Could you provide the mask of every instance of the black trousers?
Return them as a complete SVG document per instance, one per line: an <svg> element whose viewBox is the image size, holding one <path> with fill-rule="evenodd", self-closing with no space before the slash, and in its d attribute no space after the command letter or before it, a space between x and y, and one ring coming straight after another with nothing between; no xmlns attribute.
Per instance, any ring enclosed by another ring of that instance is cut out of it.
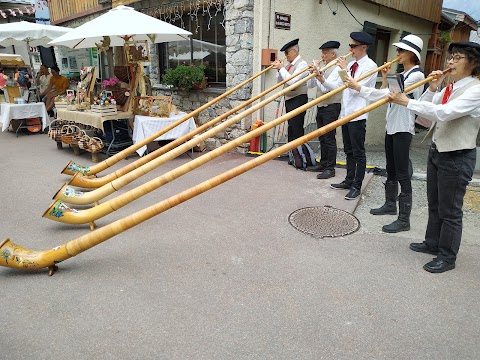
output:
<svg viewBox="0 0 480 360"><path fill-rule="evenodd" d="M401 191L403 193L412 193L411 179L409 165L410 164L409 157L410 147L413 135L408 132L401 132L390 135L386 133L385 137L385 149L386 161L387 181L398 182L400 183Z"/></svg>
<svg viewBox="0 0 480 360"><path fill-rule="evenodd" d="M335 129L319 137L320 147L321 156L320 165L327 170L334 170L336 163L337 148L336 139L336 129ZM316 122L318 128L325 126L338 119L341 109L341 103L334 103L326 106L317 108Z"/></svg>
<svg viewBox="0 0 480 360"><path fill-rule="evenodd" d="M288 122L288 142L296 139L304 135L304 119L306 112L303 112L291 118ZM285 101L286 112L289 112L307 103L308 102L308 98L307 94L302 94L290 99Z"/></svg>
<svg viewBox="0 0 480 360"><path fill-rule="evenodd" d="M347 173L345 182L358 189L361 189L362 183L365 175L366 165L365 140L366 130L366 119L362 120L352 121L346 124L342 125L342 132L344 148L344 151L346 155L346 161Z"/></svg>
<svg viewBox="0 0 480 360"><path fill-rule="evenodd" d="M476 161L476 148L472 149L439 153L433 143L429 151L427 167L427 188L428 210L428 220L425 238L425 244L434 249L438 248L438 258L454 264L460 246L463 223L463 202L468 182L471 181Z"/></svg>

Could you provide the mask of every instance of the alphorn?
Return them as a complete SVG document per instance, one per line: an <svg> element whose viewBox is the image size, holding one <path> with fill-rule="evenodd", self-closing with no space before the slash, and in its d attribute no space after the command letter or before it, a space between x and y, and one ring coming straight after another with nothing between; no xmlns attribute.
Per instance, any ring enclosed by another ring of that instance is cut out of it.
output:
<svg viewBox="0 0 480 360"><path fill-rule="evenodd" d="M62 201L56 201L47 209L43 215L45 218L65 223L74 224L84 224L89 223L92 230L94 227L94 221L115 211L131 202L164 185L217 157L272 128L292 117L290 112L286 114L224 145L187 163L176 168L125 193L96 206L93 208L82 210L78 210L71 208ZM345 89L344 85L296 109L302 112L328 98ZM385 67L390 66L391 62L389 62L376 69L369 72L358 78L359 81L372 75ZM121 184L124 179L118 179ZM137 169L139 173L144 170ZM144 166L146 167L150 166L150 163ZM112 186L117 185L113 181Z"/></svg>
<svg viewBox="0 0 480 360"><path fill-rule="evenodd" d="M136 166L141 165L141 166L127 173L118 172L112 173L114 177L107 183L92 191L86 192L79 191L68 185L74 185L82 187L89 187L92 183L97 184L102 183L106 177L90 179L86 178L79 173L72 178L69 184L65 184L55 195L53 199L63 201L71 204L84 205L94 203L116 191L166 162L173 159L187 151L201 141L210 137L222 130L241 120L245 116L250 114L262 107L284 93L300 85L301 82L296 83L270 98L226 121L201 135L166 153L152 160L139 162L137 159ZM334 65L333 61L324 67L322 71ZM263 96L262 93L255 98ZM332 93L326 97L332 96ZM127 168L125 167L119 170Z"/></svg>
<svg viewBox="0 0 480 360"><path fill-rule="evenodd" d="M153 141L157 138L166 133L175 127L195 116L242 87L256 78L260 76L272 68L274 67L271 64L270 66L242 82L219 96L181 118L171 124L148 137L137 143L132 145L116 154L97 164L92 166L83 166L72 161L69 162L62 171L63 174L72 175L78 172L87 175L94 175L110 167L130 155L143 146Z"/></svg>
<svg viewBox="0 0 480 360"><path fill-rule="evenodd" d="M133 162L112 173L105 176L93 178L84 175L80 172L77 172L67 185L69 185L86 188L98 188L136 169L172 149L190 139L195 135L200 133L246 106L255 101L304 72L300 71L259 94L253 98L237 106L226 113L212 120L180 138ZM259 109L288 91L292 90L308 80L303 79L295 83L284 89L279 93L252 108L248 109L246 113L242 116L237 116L231 119L215 128L216 132L209 132L210 136L203 136L194 138L189 144L189 147L184 147L183 153L192 148L202 141L242 119L247 115ZM64 186L56 195L68 197L71 195L75 196L76 193L74 189ZM335 59L322 69L324 70L335 65Z"/></svg>
<svg viewBox="0 0 480 360"><path fill-rule="evenodd" d="M9 239L4 240L0 245L0 266L28 270L48 268L50 277L57 269L57 264L81 253L157 215L221 184L289 151L342 125L357 117L374 109L388 102L387 97L362 109L329 124L236 167L177 194L137 212L116 221L52 249L40 251L30 250L15 244ZM406 93L440 76L431 76L405 89ZM303 109L298 108L289 113L291 117L298 115ZM318 103L314 101L309 103L312 107Z"/></svg>
<svg viewBox="0 0 480 360"><path fill-rule="evenodd" d="M156 139L192 117L198 115L199 113L213 105L256 78L273 68L273 64L266 68L225 92L221 95L196 109L178 120L139 142L134 144L99 163L92 166L83 166L72 161L72 159L62 171L62 174L73 175L78 172L87 175L94 175L106 169L127 157L127 156L132 154L143 146L148 144Z"/></svg>
<svg viewBox="0 0 480 360"><path fill-rule="evenodd" d="M210 121L202 125L196 129L147 155L107 175L100 177L85 176L81 172L77 172L67 185L63 186L57 194L63 194L67 197L76 195L75 189L66 187L69 185L86 188L98 188L136 169L181 144L198 134L238 111L244 107L259 99L304 72L300 71L285 79L259 94L253 98L246 101L232 109ZM195 143L190 143L192 146L184 151L187 151L208 137L197 138ZM335 59L322 69L324 71L335 64ZM299 82L293 87L290 90L300 85L303 82ZM348 57L352 53L349 53L343 57ZM221 131L218 127L217 132ZM249 114L254 113L251 110ZM276 97L282 96L277 94ZM255 109L259 109L258 105Z"/></svg>

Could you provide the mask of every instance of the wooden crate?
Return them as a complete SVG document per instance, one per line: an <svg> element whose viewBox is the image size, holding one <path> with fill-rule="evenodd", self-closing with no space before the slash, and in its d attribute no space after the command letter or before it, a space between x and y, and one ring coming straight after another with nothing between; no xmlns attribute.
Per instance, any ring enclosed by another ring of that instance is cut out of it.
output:
<svg viewBox="0 0 480 360"><path fill-rule="evenodd" d="M55 107L58 111L60 109L64 110L64 109L66 110L68 105L70 105L66 102L55 102L54 105L55 103Z"/></svg>
<svg viewBox="0 0 480 360"><path fill-rule="evenodd" d="M135 115L139 115L155 117L169 117L172 110L171 99L169 96L135 96L134 99L134 103L133 112Z"/></svg>
<svg viewBox="0 0 480 360"><path fill-rule="evenodd" d="M91 105L91 111L92 113L96 113L102 115L113 115L117 114L117 109L116 105Z"/></svg>

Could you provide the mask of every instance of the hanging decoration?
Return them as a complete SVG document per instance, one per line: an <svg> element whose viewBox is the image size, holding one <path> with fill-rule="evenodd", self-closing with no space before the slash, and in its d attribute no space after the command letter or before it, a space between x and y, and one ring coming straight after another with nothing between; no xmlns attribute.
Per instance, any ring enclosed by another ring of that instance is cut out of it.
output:
<svg viewBox="0 0 480 360"><path fill-rule="evenodd" d="M0 9L0 16L4 18L6 18L10 16L13 17L24 18L26 14L27 15L34 15L35 11L35 7L33 6L26 6L22 8L2 9Z"/></svg>
<svg viewBox="0 0 480 360"><path fill-rule="evenodd" d="M194 30L192 27L191 33L198 33L200 26L198 19L199 16L203 17L208 21L207 26L207 30L210 30L211 20L220 13L223 15L223 19L221 23L222 27L225 28L225 8L224 4L226 0L183 0L148 8L141 10L146 14L158 18L163 21L170 23L180 23L177 26L185 29L184 17L185 15L189 16L196 26Z"/></svg>

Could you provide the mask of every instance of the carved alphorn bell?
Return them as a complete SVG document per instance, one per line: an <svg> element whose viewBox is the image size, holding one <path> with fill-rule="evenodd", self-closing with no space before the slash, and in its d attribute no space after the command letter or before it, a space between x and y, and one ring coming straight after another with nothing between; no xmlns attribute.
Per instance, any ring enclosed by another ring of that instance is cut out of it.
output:
<svg viewBox="0 0 480 360"><path fill-rule="evenodd" d="M49 268L49 275L53 275L57 268L56 264L87 250L107 240L112 237L137 225L165 211L213 188L231 179L287 152L344 124L355 118L376 108L388 102L387 97L364 108L277 148L221 174L146 208L73 240L49 250L39 251L33 251L17 245L9 239L4 240L0 245L0 265L2 266L26 270L32 270L44 268ZM406 93L438 77L431 76L405 89ZM305 110L304 106L289 113L292 117ZM306 105L313 106L320 102L315 100Z"/></svg>
<svg viewBox="0 0 480 360"><path fill-rule="evenodd" d="M209 161L244 143L294 116L290 112L244 135L225 144L220 147L201 156L125 193L96 206L93 208L82 210L76 210L71 208L62 201L55 201L45 212L43 216L49 219L61 222L73 224L84 224L89 223L92 230L94 227L94 221L117 210L127 204L150 192L204 164ZM313 104L315 105L345 89L344 85L294 110L297 114L307 110ZM386 64L359 77L359 81L374 74L383 68L398 60L398 58ZM134 172L133 176L141 175L144 170L150 166L156 166L156 162L163 160L159 158L145 165L140 169ZM128 176L113 181L110 185L114 188L127 181ZM174 154L175 150L163 155L166 159L170 153Z"/></svg>

